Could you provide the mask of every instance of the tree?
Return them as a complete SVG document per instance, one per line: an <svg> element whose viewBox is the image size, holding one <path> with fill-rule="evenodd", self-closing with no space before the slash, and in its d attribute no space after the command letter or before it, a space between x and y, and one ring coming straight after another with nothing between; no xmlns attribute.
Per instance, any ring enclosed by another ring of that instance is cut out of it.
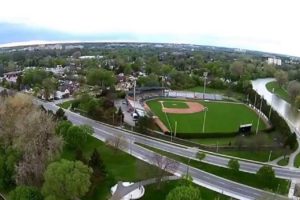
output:
<svg viewBox="0 0 300 200"><path fill-rule="evenodd" d="M257 176L259 180L257 181L260 181L269 187L273 185L276 179L275 177L275 173L271 166L270 166L265 165L261 167L257 172Z"/></svg>
<svg viewBox="0 0 300 200"><path fill-rule="evenodd" d="M150 118L147 116L142 116L144 117L139 117L139 118L136 124L137 131L140 133L145 134L148 132L148 129L152 129L156 126L155 125L152 118Z"/></svg>
<svg viewBox="0 0 300 200"><path fill-rule="evenodd" d="M49 196L53 198L62 200L77 199L85 195L89 190L90 184L91 186L90 178L93 170L84 164L80 161L70 161L62 159L62 160L49 164L45 173L44 178L45 176L45 181L42 188L42 193L46 198Z"/></svg>
<svg viewBox="0 0 300 200"><path fill-rule="evenodd" d="M101 88L107 87L111 87L115 84L116 80L116 78L113 72L111 71L106 70L101 68L101 69L94 68L89 70L86 77L87 79L87 83L91 85L97 85L103 87Z"/></svg>
<svg viewBox="0 0 300 200"><path fill-rule="evenodd" d="M197 154L197 158L200 160L203 160L206 156L206 154L202 152L198 152Z"/></svg>
<svg viewBox="0 0 300 200"><path fill-rule="evenodd" d="M285 141L284 146L289 146L290 149L293 150L297 147L297 137L295 133L290 133L292 134L289 134Z"/></svg>
<svg viewBox="0 0 300 200"><path fill-rule="evenodd" d="M128 143L126 139L124 139L122 135L117 134L113 136L112 136L106 140L107 144L108 144L114 148L115 150L116 153L118 149L122 149L124 150L128 148Z"/></svg>
<svg viewBox="0 0 300 200"><path fill-rule="evenodd" d="M300 107L300 95L297 95L295 99L295 105L298 110Z"/></svg>
<svg viewBox="0 0 300 200"><path fill-rule="evenodd" d="M51 93L52 94L54 98L54 93L57 87L57 83L58 84L56 79L54 78L45 78L47 79L43 80L42 84L44 91L44 97L47 101L51 97Z"/></svg>
<svg viewBox="0 0 300 200"><path fill-rule="evenodd" d="M43 69L38 68L36 69L29 69L24 72L22 80L23 84L33 86L42 85L44 79L50 77L48 72L47 72Z"/></svg>
<svg viewBox="0 0 300 200"><path fill-rule="evenodd" d="M65 111L61 108L60 108L56 111L55 116L55 118L59 120L66 120L67 118L65 115Z"/></svg>
<svg viewBox="0 0 300 200"><path fill-rule="evenodd" d="M280 71L277 71L274 75L275 78L280 87L281 87L287 83L288 81L288 73L282 70L278 70Z"/></svg>
<svg viewBox="0 0 300 200"><path fill-rule="evenodd" d="M230 159L228 162L228 167L234 171L239 171L240 165L238 161L239 160L234 159Z"/></svg>
<svg viewBox="0 0 300 200"><path fill-rule="evenodd" d="M157 187L160 188L163 177L170 173L176 172L177 168L178 170L179 163L176 161L172 159L166 158L168 157L162 156L160 155L155 153L152 158L152 163L158 167L157 171L156 172L157 177L156 181L157 183Z"/></svg>
<svg viewBox="0 0 300 200"><path fill-rule="evenodd" d="M43 200L43 197L39 190L37 188L28 186L18 186L12 191L11 191L9 195L10 199L11 200Z"/></svg>
<svg viewBox="0 0 300 200"><path fill-rule="evenodd" d="M288 87L287 89L290 97L293 103L294 100L295 101L296 96L300 95L300 84L299 82L294 80L294 81L289 82Z"/></svg>
<svg viewBox="0 0 300 200"><path fill-rule="evenodd" d="M240 61L235 61L231 64L230 69L230 71L232 75L238 78L242 78L241 77L244 73L244 63Z"/></svg>
<svg viewBox="0 0 300 200"><path fill-rule="evenodd" d="M67 132L68 130L72 125L73 124L69 121L63 120L64 121L60 121L57 125L55 129L56 134L63 136L65 138L67 136Z"/></svg>
<svg viewBox="0 0 300 200"><path fill-rule="evenodd" d="M170 191L166 198L166 200L201 200L201 193L199 189L195 187L191 186L179 186Z"/></svg>
<svg viewBox="0 0 300 200"><path fill-rule="evenodd" d="M79 148L80 147L87 141L88 134L89 135L93 134L92 133L89 127L84 125L82 126L72 126L68 128L66 136L64 137L66 141L68 144L69 145L74 148L75 147Z"/></svg>

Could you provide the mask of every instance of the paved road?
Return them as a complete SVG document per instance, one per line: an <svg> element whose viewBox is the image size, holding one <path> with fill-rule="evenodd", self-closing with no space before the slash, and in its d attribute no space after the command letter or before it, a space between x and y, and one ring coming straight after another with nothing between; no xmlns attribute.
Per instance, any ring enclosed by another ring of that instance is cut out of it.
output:
<svg viewBox="0 0 300 200"><path fill-rule="evenodd" d="M103 124L77 114L66 110L66 114L69 120L75 124L87 124L93 127L95 132L94 137L104 141L108 138L115 137L119 135L123 135L128 142L129 146L125 151L126 151L136 157L152 164L153 164L153 158L155 153L133 143L136 142L152 146L163 150L182 155L186 155L190 157L195 157L197 150L194 149L184 148L175 145L171 145L158 140L152 139L128 133L127 131L117 129ZM231 181L222 178L192 167L189 167L189 174L193 177L193 181L197 184L232 197L240 199L257 199L268 196L273 198L276 195L274 194ZM178 169L176 173L178 175L186 174L188 167L189 166L180 162ZM226 159L215 156L208 156L208 159L212 159L211 161L217 164L222 163L227 165ZM46 103L43 102L44 108L55 111L59 108L52 103ZM285 172L278 171L277 173L281 173L285 175L291 173L287 168ZM275 199L287 199L287 197L277 195ZM300 177L300 171L296 175ZM254 164L248 163L251 167ZM248 169L252 169L250 166Z"/></svg>
<svg viewBox="0 0 300 200"><path fill-rule="evenodd" d="M187 158L196 159L197 152L199 152L199 149L190 148L180 145L175 145L171 143L164 142L157 139L152 139L154 138L136 135L120 129L116 129L97 122L95 121L79 115L70 111L66 111L66 116L67 114L69 120L77 124L88 124L92 126L99 135L104 135L104 134L108 135L115 134L122 135L129 140L134 142L143 144L165 151L182 156ZM300 171L299 169L277 166L272 166L275 172L277 177L288 179L299 178L300 180ZM203 161L207 163L223 167L227 167L228 162L229 158L224 157L217 155L207 154ZM240 170L252 173L256 173L263 163L254 163L240 160ZM55 110L59 108L51 103L44 103L44 106L48 109Z"/></svg>

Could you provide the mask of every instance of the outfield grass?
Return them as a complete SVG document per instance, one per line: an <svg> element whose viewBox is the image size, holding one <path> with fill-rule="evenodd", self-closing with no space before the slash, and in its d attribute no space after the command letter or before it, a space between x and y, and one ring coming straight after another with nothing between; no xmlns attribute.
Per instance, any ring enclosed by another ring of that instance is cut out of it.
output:
<svg viewBox="0 0 300 200"><path fill-rule="evenodd" d="M275 81L271 81L273 82L270 82L266 84L266 89L267 87L268 91L272 93L273 87L274 89L274 93L278 96L284 100L288 102L290 102L290 98L286 90L279 86L279 84Z"/></svg>
<svg viewBox="0 0 300 200"><path fill-rule="evenodd" d="M238 131L238 129L241 124L245 124L252 123L253 125L252 129L254 130L256 126L258 119L258 115L253 111L249 108L243 104L238 104L226 102L220 102L212 101L208 102L204 101L197 101L202 104L208 108L206 119L205 131L203 131L207 133L220 132L233 132ZM151 109L162 121L169 129L174 130L175 128L175 121L177 121L177 133L201 133L204 119L204 112L200 112L191 114L174 114L166 113L166 114L162 111L162 107L159 101L163 101L168 102L168 101L175 102L173 101L183 102L183 100L169 99L158 99L152 100L146 102ZM263 129L267 127L261 119L260 122L259 129Z"/></svg>
<svg viewBox="0 0 300 200"><path fill-rule="evenodd" d="M170 181L162 184L161 188L159 190L155 184L150 185L145 187L145 193L141 200L165 200L167 196L167 195L171 190L180 185L180 181L176 180L178 181ZM231 198L226 196L199 186L193 184L193 186L199 188L200 192L201 192L201 196L203 200L217 200L215 199L224 200L228 200Z"/></svg>
<svg viewBox="0 0 300 200"><path fill-rule="evenodd" d="M287 181L283 179L276 178L276 180L274 184L273 184L271 188L267 188L262 182L258 181L257 182L257 178L256 174L253 174L245 172L240 171L236 171L226 168L216 166L201 162L200 161L190 160L184 157L179 156L174 154L159 150L145 145L140 145L146 148L156 152L169 157L186 164L190 163L189 164L194 167L210 173L224 178L230 180L247 185L260 189L265 189L269 190L273 192L277 192L280 194L286 195L287 194L289 189L288 185L288 181Z"/></svg>

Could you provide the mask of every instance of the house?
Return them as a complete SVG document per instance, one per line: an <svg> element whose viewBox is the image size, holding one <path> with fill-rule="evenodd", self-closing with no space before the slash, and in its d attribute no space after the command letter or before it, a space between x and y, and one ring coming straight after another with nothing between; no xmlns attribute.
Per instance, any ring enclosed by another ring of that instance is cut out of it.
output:
<svg viewBox="0 0 300 200"><path fill-rule="evenodd" d="M272 65L276 65L281 66L282 62L281 59L273 57L268 57L267 62L268 64Z"/></svg>
<svg viewBox="0 0 300 200"><path fill-rule="evenodd" d="M14 82L14 84L17 80L18 76L22 75L22 71L14 71L12 72L4 73L3 76L4 79L5 77L6 81L10 82Z"/></svg>
<svg viewBox="0 0 300 200"><path fill-rule="evenodd" d="M63 90L65 91L61 91L59 90L55 92L54 99L59 99L68 98L70 95L70 91L67 89Z"/></svg>

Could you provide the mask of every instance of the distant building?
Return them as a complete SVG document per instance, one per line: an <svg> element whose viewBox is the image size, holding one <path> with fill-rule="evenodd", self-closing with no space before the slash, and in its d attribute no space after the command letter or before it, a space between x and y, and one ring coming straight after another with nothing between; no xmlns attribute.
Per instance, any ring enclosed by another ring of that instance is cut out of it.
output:
<svg viewBox="0 0 300 200"><path fill-rule="evenodd" d="M267 60L267 63L271 65L276 65L281 66L282 64L282 63L281 59L273 57L269 57Z"/></svg>
<svg viewBox="0 0 300 200"><path fill-rule="evenodd" d="M11 72L5 73L3 74L3 78L7 79L5 80L9 82L14 82L14 83L16 82L19 75L22 75L22 71L13 71L15 72Z"/></svg>

